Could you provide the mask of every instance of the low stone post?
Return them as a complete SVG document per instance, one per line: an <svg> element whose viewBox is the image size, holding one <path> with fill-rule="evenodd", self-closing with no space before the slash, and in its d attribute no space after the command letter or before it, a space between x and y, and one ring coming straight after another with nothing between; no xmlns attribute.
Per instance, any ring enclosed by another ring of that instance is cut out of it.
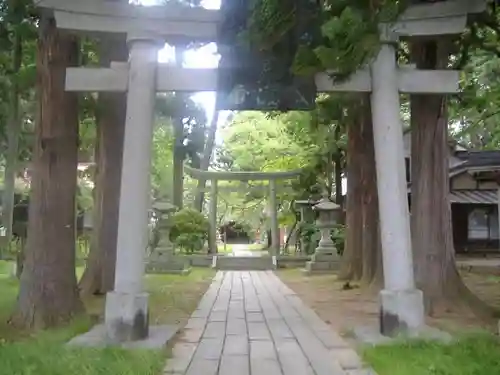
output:
<svg viewBox="0 0 500 375"><path fill-rule="evenodd" d="M316 220L316 224L319 229L321 234L321 238L313 256L311 261L307 262L305 272L308 274L330 272L338 268L339 260L336 247L331 238L330 234L339 218L341 213L341 207L332 201L325 195L313 208L318 214L318 219Z"/></svg>

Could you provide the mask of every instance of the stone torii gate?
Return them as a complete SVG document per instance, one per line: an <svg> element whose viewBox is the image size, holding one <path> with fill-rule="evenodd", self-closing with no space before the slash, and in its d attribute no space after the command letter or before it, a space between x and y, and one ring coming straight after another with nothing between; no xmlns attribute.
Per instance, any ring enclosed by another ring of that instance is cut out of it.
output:
<svg viewBox="0 0 500 375"><path fill-rule="evenodd" d="M119 214L115 289L107 295L105 314L106 335L109 339L121 342L148 338L148 304L143 285L144 267L144 251L147 241L147 210L149 206L149 174L155 93L159 91L217 91L217 69L183 69L157 63L157 53L164 43L179 40L216 42L219 11L196 8L183 8L176 5L144 7L98 0L40 0L36 3L45 11L53 13L59 28L87 34L111 33L127 35L130 51L129 62L112 62L109 68L71 68L67 69L66 86L68 91L96 92L111 91L127 92L127 106ZM465 29L467 14L485 10L484 0L449 1L411 6L392 24L381 25L381 47L377 57L370 66L355 73L350 80L341 84L333 84L327 74L316 75L316 84L319 92L371 92L375 151L384 273L384 288L381 292L381 333L392 334L400 330L411 332L423 327L424 321L422 293L415 288L413 270L408 207L404 166L403 130L400 118L400 104L399 93L420 94L450 94L458 92L458 71L417 70L410 66L397 66L395 45L400 37L429 37L460 34Z"/></svg>
<svg viewBox="0 0 500 375"><path fill-rule="evenodd" d="M271 255L274 256L278 255L280 247L277 196L277 189L276 180L287 180L299 176L302 170L279 172L260 172L256 171L234 172L205 171L185 166L185 171L192 177L196 179L202 179L210 182L210 197L209 216L210 228L209 245L212 250L217 248L216 239L217 225L218 181L262 181L269 181L269 201L271 228Z"/></svg>

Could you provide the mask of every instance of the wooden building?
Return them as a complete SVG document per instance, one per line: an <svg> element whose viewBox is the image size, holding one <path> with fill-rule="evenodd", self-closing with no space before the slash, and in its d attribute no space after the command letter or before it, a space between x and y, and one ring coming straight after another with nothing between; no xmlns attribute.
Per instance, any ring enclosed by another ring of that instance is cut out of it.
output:
<svg viewBox="0 0 500 375"><path fill-rule="evenodd" d="M478 151L468 150L455 144L450 144L449 165L450 189L449 199L451 206L452 221L454 245L457 253L500 252L498 203L499 187L496 177L500 169L500 150L486 151ZM410 160L411 140L410 135L408 131L405 135L405 158L407 170L407 180L409 188L409 199L411 208L411 179Z"/></svg>

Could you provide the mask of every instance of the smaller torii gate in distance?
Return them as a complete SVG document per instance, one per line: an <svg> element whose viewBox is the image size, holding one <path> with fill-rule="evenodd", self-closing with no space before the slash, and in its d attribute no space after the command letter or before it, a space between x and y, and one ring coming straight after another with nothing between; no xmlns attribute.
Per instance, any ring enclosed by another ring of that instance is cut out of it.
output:
<svg viewBox="0 0 500 375"><path fill-rule="evenodd" d="M209 246L212 251L217 248L216 239L217 225L218 181L269 181L268 187L271 228L271 256L278 255L280 247L277 196L277 180L288 180L299 176L302 170L278 172L260 172L256 171L234 172L205 171L185 166L185 171L192 177L196 179L202 179L210 182L210 194L209 217L210 227Z"/></svg>
<svg viewBox="0 0 500 375"><path fill-rule="evenodd" d="M199 8L185 8L175 5L144 7L98 0L39 0L36 4L46 12L52 12L59 28L87 34L112 33L126 35L130 50L129 62L113 62L109 68L71 68L67 69L66 86L68 91L102 92L106 91L127 92L127 107L119 213L115 288L106 297L105 320L107 338L119 342L147 339L148 335L148 297L143 285L145 248L147 243L147 210L149 206L149 176L154 104L156 91L217 91L217 69L192 69L174 68L157 62L158 50L167 42L181 40L210 42L217 40L218 11ZM370 66L357 72L345 83L333 84L327 74L316 75L316 84L319 92L346 92L371 93L372 110L384 275L384 288L381 292L381 333L391 335L401 332L413 333L424 326L423 294L415 288L404 160L403 131L400 116L400 93L415 94L452 94L458 92L459 72L446 70L418 70L411 66L398 66L396 60L396 45L400 37L421 37L432 38L442 35L457 35L465 30L468 13L480 13L487 7L484 0L446 0L448 1L409 6L395 23L381 25L381 49Z"/></svg>

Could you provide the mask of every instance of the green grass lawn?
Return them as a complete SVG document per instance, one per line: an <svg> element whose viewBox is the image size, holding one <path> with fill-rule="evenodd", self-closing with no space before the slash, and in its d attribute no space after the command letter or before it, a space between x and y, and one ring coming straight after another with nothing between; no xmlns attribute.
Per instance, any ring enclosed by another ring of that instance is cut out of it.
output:
<svg viewBox="0 0 500 375"><path fill-rule="evenodd" d="M420 341L397 344L398 345L372 347L364 351L364 358L374 369L380 375L500 375L500 340L496 337L485 335L477 335L463 338L457 342L449 345L433 342L426 342Z"/></svg>
<svg viewBox="0 0 500 375"><path fill-rule="evenodd" d="M168 350L156 351L137 350L133 351L114 348L100 349L64 347L64 343L77 334L87 331L90 327L89 318L82 317L66 327L32 334L15 331L6 322L16 299L18 287L18 282L8 276L9 266L0 261L0 375L159 375L165 363ZM215 272L210 269L194 269L190 276L162 275L151 275L146 278L147 287L150 294L150 314L151 324L183 324L195 308L200 297L206 289ZM102 316L104 298L93 298L85 301L88 314L96 314Z"/></svg>

